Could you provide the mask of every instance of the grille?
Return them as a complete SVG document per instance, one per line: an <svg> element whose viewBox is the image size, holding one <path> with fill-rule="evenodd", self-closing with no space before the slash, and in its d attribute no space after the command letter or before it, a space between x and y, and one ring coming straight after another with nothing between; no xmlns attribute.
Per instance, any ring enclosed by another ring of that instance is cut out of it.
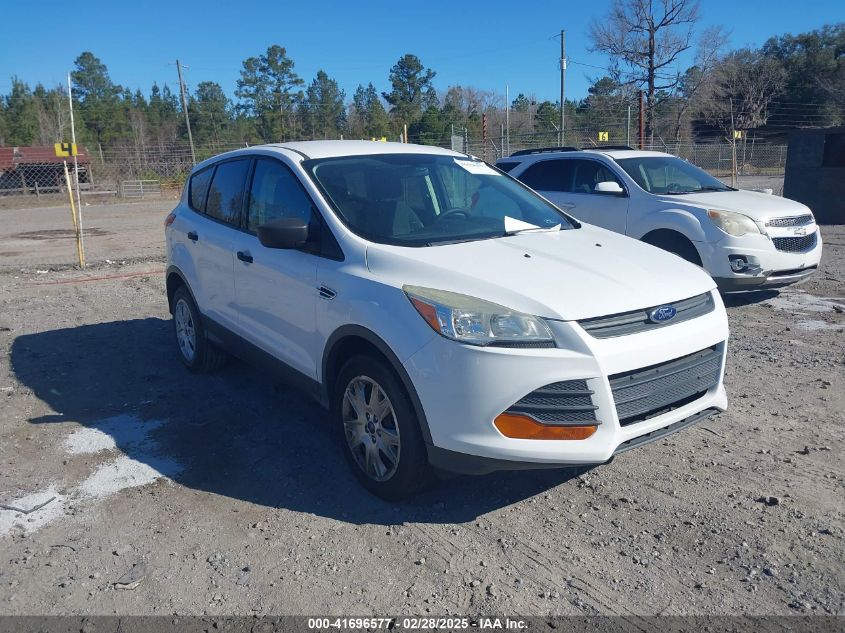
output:
<svg viewBox="0 0 845 633"><path fill-rule="evenodd" d="M587 319L578 322L590 335L596 338L607 338L637 333L692 319L710 312L714 309L714 302L711 293L706 293L670 304L676 309L676 315L669 322L655 323L650 320L648 315L655 308L649 308L607 316Z"/></svg>
<svg viewBox="0 0 845 633"><path fill-rule="evenodd" d="M810 224L813 222L813 216L809 214L806 215L780 218L775 218L767 221L766 226L771 227L787 227L802 226Z"/></svg>
<svg viewBox="0 0 845 633"><path fill-rule="evenodd" d="M810 250L816 246L817 240L817 233L813 232L812 234L804 236L772 238L772 240L777 250L789 252L804 252Z"/></svg>
<svg viewBox="0 0 845 633"><path fill-rule="evenodd" d="M610 384L621 427L633 424L670 411L697 399L718 383L722 364L722 353L718 348L713 347L669 362L611 376Z"/></svg>
<svg viewBox="0 0 845 633"><path fill-rule="evenodd" d="M530 393L511 406L506 412L525 415L545 424L556 425L568 425L588 423L597 424L595 413L597 408L592 401L593 391L589 389L585 380L570 380L547 385Z"/></svg>

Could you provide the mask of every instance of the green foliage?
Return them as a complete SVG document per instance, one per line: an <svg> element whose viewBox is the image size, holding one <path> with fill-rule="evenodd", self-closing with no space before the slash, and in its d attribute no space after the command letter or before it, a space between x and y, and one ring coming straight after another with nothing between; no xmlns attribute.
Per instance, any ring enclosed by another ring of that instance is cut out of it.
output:
<svg viewBox="0 0 845 633"><path fill-rule="evenodd" d="M215 82L209 81L204 81L199 83L188 107L191 118L193 136L196 143L201 145L210 143L219 144L227 138L231 121L230 103L221 86Z"/></svg>
<svg viewBox="0 0 845 633"><path fill-rule="evenodd" d="M388 93L383 93L383 97L391 106L391 112L399 123L411 126L421 118L423 112L429 108L437 105L437 95L432 83L433 78L437 75L434 71L425 68L417 56L410 54L406 54L396 62L390 70L389 77L393 89Z"/></svg>
<svg viewBox="0 0 845 633"><path fill-rule="evenodd" d="M779 123L817 126L845 124L845 23L839 23L797 35L788 34L770 38L763 46L761 52L766 58L776 61L786 74L786 81L781 99L785 105L774 109L772 120ZM801 111L784 106L797 104L813 104L819 106Z"/></svg>
<svg viewBox="0 0 845 633"><path fill-rule="evenodd" d="M305 82L294 72L294 63L287 55L286 49L276 44L268 48L265 54L244 60L235 94L242 102L238 105L240 112L254 118L259 135L268 140L281 140L295 137L298 132L295 117L295 110L303 95L301 87Z"/></svg>
<svg viewBox="0 0 845 633"><path fill-rule="evenodd" d="M351 112L351 133L354 138L378 138L385 137L391 133L388 115L373 84L369 83L367 87L359 85L353 96Z"/></svg>
<svg viewBox="0 0 845 633"><path fill-rule="evenodd" d="M4 120L4 130L5 142L9 145L32 145L37 138L38 124L37 103L36 99L28 85L15 76L11 78L12 88L10 94L5 97Z"/></svg>
<svg viewBox="0 0 845 633"><path fill-rule="evenodd" d="M330 78L323 70L319 70L315 78L306 90L305 96L300 105L300 116L304 130L304 134L313 139L326 138L338 138L346 129L346 117L345 94L339 87L336 81Z"/></svg>

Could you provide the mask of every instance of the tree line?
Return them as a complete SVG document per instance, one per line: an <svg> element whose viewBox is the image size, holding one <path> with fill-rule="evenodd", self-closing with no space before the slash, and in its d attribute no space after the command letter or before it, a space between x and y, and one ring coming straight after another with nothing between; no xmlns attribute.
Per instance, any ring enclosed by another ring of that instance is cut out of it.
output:
<svg viewBox="0 0 845 633"><path fill-rule="evenodd" d="M725 51L726 34L720 29L698 29L699 7L693 0L615 0L608 15L594 22L589 30L594 49L607 55L608 67L599 70L584 98L566 101L567 141L594 140L596 131L607 130L611 141L636 140L639 93L642 89L647 142L729 138L734 130L755 130L760 134L776 135L792 127L837 125L845 122L845 23L827 25L807 33L773 36L760 47ZM554 142L559 130L560 102L535 98L528 91L516 95L507 106L502 94L467 86L435 87L437 73L412 54L403 55L388 71L389 90L380 93L372 83L360 84L350 96L322 69L308 82L297 74L294 62L284 47L275 44L262 53L244 60L232 100L217 81L201 80L186 97L194 143L209 148L297 139L399 137L406 128L411 142L445 145L455 133L474 139L485 137L495 146L501 142L501 131L507 118L511 137ZM177 88L153 83L148 92L119 85L112 80L104 62L90 51L77 56L71 75L78 140L92 152L161 149L186 142L187 130ZM69 112L65 87L30 86L25 80L12 76L10 93L0 96L0 146L45 145L69 139ZM691 53L694 62L682 72L677 71L680 58Z"/></svg>

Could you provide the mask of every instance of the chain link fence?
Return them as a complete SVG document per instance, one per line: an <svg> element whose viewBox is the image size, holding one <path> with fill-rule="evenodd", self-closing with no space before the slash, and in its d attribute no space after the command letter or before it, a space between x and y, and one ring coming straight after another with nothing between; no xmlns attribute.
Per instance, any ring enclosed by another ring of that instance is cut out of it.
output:
<svg viewBox="0 0 845 633"><path fill-rule="evenodd" d="M160 223L175 204L193 164L190 146L180 145L87 152L82 148L77 159L88 262L103 262L164 257ZM66 159L73 180L73 159L56 158L51 148L0 148L0 211L5 221L0 226L0 269L69 266L75 265L76 257L64 169ZM738 187L770 191L781 194L787 146L748 141L737 144ZM515 134L509 138L475 138L457 129L447 145L492 162L515 151L557 146L555 135ZM647 148L677 155L730 183L732 147L727 143L677 143L657 143ZM197 161L244 145L216 145L195 148ZM599 144L567 134L567 144L583 147Z"/></svg>
<svg viewBox="0 0 845 633"><path fill-rule="evenodd" d="M109 202L178 195L193 164L190 147L180 145L167 147L152 147L123 150L84 152L78 157L80 196L88 203ZM62 158L48 156L45 148L15 148L16 152L10 159L0 156L0 208L10 208L56 204L67 200ZM448 145L491 162L516 151L558 146L555 135L514 135L509 138L474 138L458 130ZM661 151L676 155L720 178L730 178L733 152L729 143L666 142L649 145L646 149ZM783 177L786 157L786 145L745 140L737 143L738 174L743 177ZM198 161L243 145L216 145L195 148ZM602 144L576 137L567 137L567 146L592 147ZM40 149L39 153L26 152L31 149ZM72 175L73 163L67 160Z"/></svg>

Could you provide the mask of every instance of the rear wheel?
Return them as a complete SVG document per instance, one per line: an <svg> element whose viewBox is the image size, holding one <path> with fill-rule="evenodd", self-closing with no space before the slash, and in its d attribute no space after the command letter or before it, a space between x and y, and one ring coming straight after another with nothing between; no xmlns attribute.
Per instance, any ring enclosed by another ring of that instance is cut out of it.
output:
<svg viewBox="0 0 845 633"><path fill-rule="evenodd" d="M413 495L424 487L431 479L431 473L417 417L405 390L393 371L383 361L367 356L356 356L345 363L338 376L333 401L337 424L344 452L355 475L365 488L374 494L388 500L397 500Z"/></svg>
<svg viewBox="0 0 845 633"><path fill-rule="evenodd" d="M176 290L173 296L173 320L175 337L180 358L184 365L194 372L202 373L214 371L225 363L226 357L224 353L208 341L205 327L198 309L189 292L183 285Z"/></svg>

